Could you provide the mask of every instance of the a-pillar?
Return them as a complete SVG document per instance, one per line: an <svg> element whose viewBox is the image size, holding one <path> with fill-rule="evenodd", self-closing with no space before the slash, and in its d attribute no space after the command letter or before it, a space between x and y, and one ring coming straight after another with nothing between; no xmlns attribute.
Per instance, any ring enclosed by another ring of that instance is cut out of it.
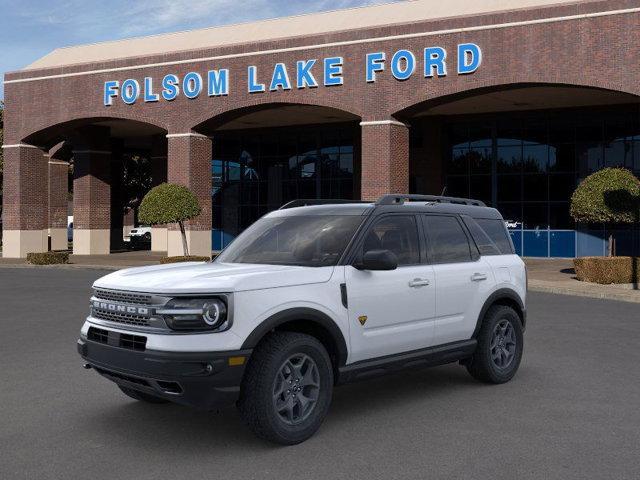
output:
<svg viewBox="0 0 640 480"><path fill-rule="evenodd" d="M408 126L396 120L383 120L379 121L364 121L360 122L362 139L361 144L361 200L375 200L384 194L393 193L409 193L409 133Z"/></svg>
<svg viewBox="0 0 640 480"><path fill-rule="evenodd" d="M74 141L73 159L74 163L74 188L73 205L74 221L73 244L73 253L77 255L102 255L110 253L111 216L111 171L112 153L109 138L109 129L99 127L90 127L79 133L78 140Z"/></svg>
<svg viewBox="0 0 640 480"><path fill-rule="evenodd" d="M162 183L167 182L167 138L163 135L158 135L153 137L152 141L151 158L151 185L154 187ZM168 249L167 239L168 231L166 224L159 226L153 226L151 230L152 241L151 242L151 251L166 252Z"/></svg>
<svg viewBox="0 0 640 480"><path fill-rule="evenodd" d="M68 198L68 178L69 166L68 162L58 159L52 149L48 161L48 196L49 200L48 205L49 209L48 212L49 218L48 222L51 250L68 250L67 222Z"/></svg>
<svg viewBox="0 0 640 480"><path fill-rule="evenodd" d="M168 182L186 186L195 194L202 210L201 215L185 224L189 254L207 256L211 255L212 245L211 241L212 215L211 176L212 140L208 137L194 132L187 133L176 133L167 135L168 145ZM169 226L168 235L168 256L184 255L180 231L175 224Z"/></svg>
<svg viewBox="0 0 640 480"><path fill-rule="evenodd" d="M47 252L48 248L47 234L48 212L47 199L48 185L48 154L36 146L25 144L3 145L4 166L3 179L4 184L3 193L3 241L2 256L6 258L24 258L29 253Z"/></svg>

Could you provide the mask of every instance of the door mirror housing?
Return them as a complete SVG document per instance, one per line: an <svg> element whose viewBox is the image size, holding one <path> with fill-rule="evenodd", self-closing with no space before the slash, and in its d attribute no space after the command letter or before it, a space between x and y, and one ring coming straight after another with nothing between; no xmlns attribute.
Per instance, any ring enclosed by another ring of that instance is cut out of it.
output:
<svg viewBox="0 0 640 480"><path fill-rule="evenodd" d="M398 266L398 260L396 255L392 252L388 250L368 250L362 257L361 261L354 265L354 267L360 270L382 271L391 270L395 270Z"/></svg>

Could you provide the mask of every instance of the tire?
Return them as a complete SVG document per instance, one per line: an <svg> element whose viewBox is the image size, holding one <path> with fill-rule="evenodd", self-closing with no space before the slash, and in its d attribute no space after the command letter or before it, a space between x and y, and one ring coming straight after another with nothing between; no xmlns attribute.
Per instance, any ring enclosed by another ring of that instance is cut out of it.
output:
<svg viewBox="0 0 640 480"><path fill-rule="evenodd" d="M499 384L507 382L513 378L519 367L523 351L523 336L521 320L516 312L510 307L502 305L494 305L486 312L477 338L478 344L474 354L466 365L468 372L477 380L488 383Z"/></svg>
<svg viewBox="0 0 640 480"><path fill-rule="evenodd" d="M318 430L328 411L331 402L334 379L331 360L322 344L315 337L295 332L274 332L267 337L255 348L243 379L238 406L242 419L257 436L268 441L284 445L293 445L304 441L309 438Z"/></svg>
<svg viewBox="0 0 640 480"><path fill-rule="evenodd" d="M130 388L118 385L119 389L126 395L136 400L154 404L161 404L168 403L168 400L143 392L131 389Z"/></svg>

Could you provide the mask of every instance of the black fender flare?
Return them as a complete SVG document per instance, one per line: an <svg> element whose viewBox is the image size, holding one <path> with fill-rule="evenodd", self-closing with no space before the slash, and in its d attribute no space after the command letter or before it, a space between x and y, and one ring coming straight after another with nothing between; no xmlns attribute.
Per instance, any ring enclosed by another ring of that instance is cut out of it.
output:
<svg viewBox="0 0 640 480"><path fill-rule="evenodd" d="M510 302L514 302L518 306L519 310L517 313L519 314L522 324L523 329L525 328L526 320L526 310L523 301L517 292L509 288L501 288L491 294L484 303L477 320L476 326L472 335L472 338L476 338L478 334L484 317L489 308L494 304L506 299Z"/></svg>
<svg viewBox="0 0 640 480"><path fill-rule="evenodd" d="M346 363L348 353L347 344L342 332L334 320L324 313L312 308L300 307L296 307L277 312L263 321L251 332L242 345L241 349L251 349L255 348L262 338L271 331L286 323L296 321L305 321L314 323L325 330L330 336L336 348L338 364L340 367Z"/></svg>

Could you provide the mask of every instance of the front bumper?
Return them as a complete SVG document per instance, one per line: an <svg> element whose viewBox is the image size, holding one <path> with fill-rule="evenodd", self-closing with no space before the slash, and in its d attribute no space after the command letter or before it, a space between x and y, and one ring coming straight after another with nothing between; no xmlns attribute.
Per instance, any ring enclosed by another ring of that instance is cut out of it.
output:
<svg viewBox="0 0 640 480"><path fill-rule="evenodd" d="M158 396L173 402L206 410L211 410L234 403L239 397L241 380L252 350L243 350L219 352L183 352L137 351L80 338L77 343L78 352L88 365L106 378L126 387Z"/></svg>

